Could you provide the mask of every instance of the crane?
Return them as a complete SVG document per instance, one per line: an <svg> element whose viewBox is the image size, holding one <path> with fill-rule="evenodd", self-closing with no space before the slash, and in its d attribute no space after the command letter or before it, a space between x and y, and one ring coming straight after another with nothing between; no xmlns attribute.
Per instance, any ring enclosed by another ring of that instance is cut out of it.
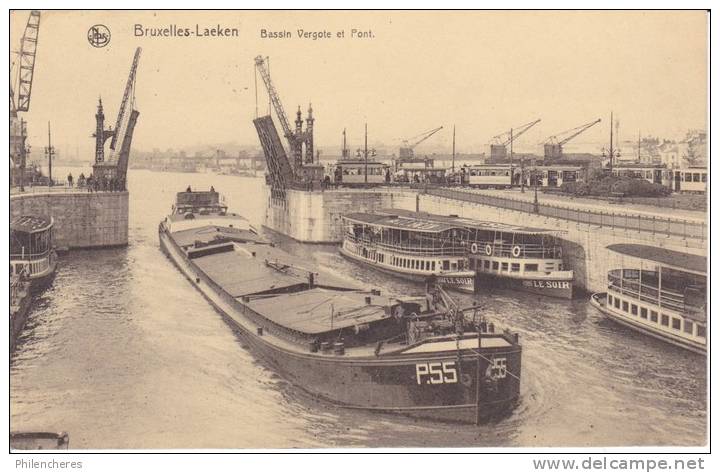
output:
<svg viewBox="0 0 720 473"><path fill-rule="evenodd" d="M426 131L406 140L403 140L403 143L399 151L399 159L412 159L414 156L414 148L420 144L428 139L443 128L442 126ZM411 144L410 140L413 140Z"/></svg>
<svg viewBox="0 0 720 473"><path fill-rule="evenodd" d="M11 172L13 182L19 182L20 188L24 190L24 174L28 150L26 144L27 133L26 122L18 119L18 112L25 112L29 111L40 24L40 12L33 9L30 13L21 41L21 45L17 59L15 75L11 66L9 88L10 156ZM15 167L19 172L15 175Z"/></svg>
<svg viewBox="0 0 720 473"><path fill-rule="evenodd" d="M490 148L491 160L502 160L506 158L507 154L506 146L510 145L512 147L513 142L535 125L541 121L541 119L536 120L512 129L508 132L502 133L493 137L493 142Z"/></svg>
<svg viewBox="0 0 720 473"><path fill-rule="evenodd" d="M17 77L10 80L10 110L11 116L16 116L16 112L25 112L29 110L36 55L40 21L40 12L33 9L30 13L24 33L21 39L21 48L18 56ZM13 87L14 82L17 87L17 99L15 93Z"/></svg>
<svg viewBox="0 0 720 473"><path fill-rule="evenodd" d="M596 120L562 132L547 138L544 142L544 157L547 159L557 159L562 157L562 147L571 140L579 135L591 127L601 122L601 118ZM567 135L565 138L560 139L558 138Z"/></svg>

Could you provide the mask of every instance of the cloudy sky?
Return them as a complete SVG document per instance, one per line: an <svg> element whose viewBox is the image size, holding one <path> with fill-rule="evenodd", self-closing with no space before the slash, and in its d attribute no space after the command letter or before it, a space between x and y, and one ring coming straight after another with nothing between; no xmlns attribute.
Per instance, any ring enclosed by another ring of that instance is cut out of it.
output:
<svg viewBox="0 0 720 473"><path fill-rule="evenodd" d="M133 145L143 150L175 148L232 141L256 146L258 142L252 122L256 113L254 56L269 56L271 75L292 122L297 105L312 102L316 118L316 147L340 145L342 128L347 128L352 147L359 144L364 122L368 123L371 142L399 145L403 139L443 124L446 129L433 138L433 146L450 146L452 125L456 123L459 152L482 152L494 135L540 117L543 121L516 143L518 151L539 151L543 138L601 117L604 121L576 139L574 150L597 151L607 140L610 110L620 119L621 139L633 139L639 133L679 138L688 128L707 128L707 28L705 12L156 12L42 12L36 71L30 112L26 114L31 142L43 147L49 119L57 146L92 157L94 114L98 96L102 95L109 122L114 122L135 47L142 47L136 94L136 108L141 112ZM238 28L238 37L136 37L136 27L151 28ZM88 29L95 24L105 24L113 34L106 48L93 48L87 40ZM11 48L17 50L28 14L22 11L11 14ZM332 38L315 40L298 38L298 30L331 32ZM261 30L291 32L291 38L262 39ZM267 111L267 94L259 81L260 113ZM352 29L372 31L372 38L350 38ZM336 37L344 29L345 38Z"/></svg>

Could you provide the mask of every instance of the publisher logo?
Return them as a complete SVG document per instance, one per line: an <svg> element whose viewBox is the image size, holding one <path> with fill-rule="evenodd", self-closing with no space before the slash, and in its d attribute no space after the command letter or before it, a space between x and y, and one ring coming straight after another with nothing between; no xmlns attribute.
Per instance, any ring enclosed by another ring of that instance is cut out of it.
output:
<svg viewBox="0 0 720 473"><path fill-rule="evenodd" d="M91 27L88 31L87 37L89 42L93 47L100 48L105 47L110 41L111 35L109 29L105 25L99 24Z"/></svg>

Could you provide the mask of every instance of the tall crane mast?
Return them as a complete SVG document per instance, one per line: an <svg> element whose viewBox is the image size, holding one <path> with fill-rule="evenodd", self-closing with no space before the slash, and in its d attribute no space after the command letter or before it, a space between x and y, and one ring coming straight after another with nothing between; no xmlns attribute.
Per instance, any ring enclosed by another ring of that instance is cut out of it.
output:
<svg viewBox="0 0 720 473"><path fill-rule="evenodd" d="M40 12L33 9L30 13L24 33L21 39L21 47L18 59L17 90L17 102L15 99L13 88L13 80L11 80L10 91L10 95L11 113L15 112L25 112L29 110L34 70L39 32L40 18Z"/></svg>
<svg viewBox="0 0 720 473"><path fill-rule="evenodd" d="M601 119L596 120L562 132L547 138L544 143L544 157L547 159L558 159L562 157L562 148L565 144L601 121ZM567 135L565 138L560 139L558 138Z"/></svg>
<svg viewBox="0 0 720 473"><path fill-rule="evenodd" d="M510 144L511 148L515 140L525 133L531 128L541 121L541 119L537 119L537 120L524 124L507 132L497 135L493 137L493 142L490 147L491 161L500 160L504 160L507 156L507 151L506 147Z"/></svg>
<svg viewBox="0 0 720 473"><path fill-rule="evenodd" d="M428 139L443 128L442 126L426 131L406 140L403 140L403 144L400 148L399 153L399 158L402 159L414 158L414 151L415 147ZM415 140L411 144L409 140Z"/></svg>

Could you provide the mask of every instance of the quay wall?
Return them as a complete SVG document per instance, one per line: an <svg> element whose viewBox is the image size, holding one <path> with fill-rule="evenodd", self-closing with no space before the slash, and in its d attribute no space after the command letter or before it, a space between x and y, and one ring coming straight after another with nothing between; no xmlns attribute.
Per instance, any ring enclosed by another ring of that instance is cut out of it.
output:
<svg viewBox="0 0 720 473"><path fill-rule="evenodd" d="M645 244L693 254L706 255L705 241L691 238L608 227L583 223L486 205L443 197L420 194L419 207L421 211L443 215L456 214L461 217L502 222L515 225L559 230L559 242L563 249L563 258L568 269L574 270L575 286L588 292L604 292L607 287L607 274L608 270L636 263L632 258L624 258L606 249L608 245L622 243Z"/></svg>
<svg viewBox="0 0 720 473"><path fill-rule="evenodd" d="M78 190L77 191L24 193L10 195L10 219L23 215L51 216L54 220L54 239L56 247L61 250L123 246L128 244L128 211L129 196L127 191L119 192L90 192Z"/></svg>
<svg viewBox="0 0 720 473"><path fill-rule="evenodd" d="M337 243L342 240L341 215L353 212L373 211L384 208L414 208L417 192L408 189L382 188L369 190L359 189L330 189L322 191L314 191L288 190L285 202L278 202L270 196L270 186L262 186L266 205L263 225L284 234L298 241L306 243Z"/></svg>

